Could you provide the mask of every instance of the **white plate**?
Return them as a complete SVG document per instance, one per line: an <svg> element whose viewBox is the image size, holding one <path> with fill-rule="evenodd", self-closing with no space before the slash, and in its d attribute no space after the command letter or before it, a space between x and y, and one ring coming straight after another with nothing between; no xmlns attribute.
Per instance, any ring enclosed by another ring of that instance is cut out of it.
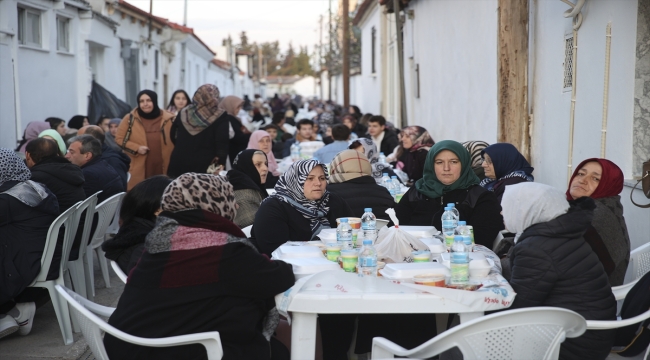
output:
<svg viewBox="0 0 650 360"><path fill-rule="evenodd" d="M413 278L413 276L420 274L430 273L450 276L450 272L448 268L441 264L433 262L428 262L424 263L396 263L386 264L383 269L379 270L382 275L388 279L395 280L408 280Z"/></svg>
<svg viewBox="0 0 650 360"><path fill-rule="evenodd" d="M277 248L272 254L272 258L283 260L293 258L316 258L323 257L322 251L317 247L304 245L284 244Z"/></svg>

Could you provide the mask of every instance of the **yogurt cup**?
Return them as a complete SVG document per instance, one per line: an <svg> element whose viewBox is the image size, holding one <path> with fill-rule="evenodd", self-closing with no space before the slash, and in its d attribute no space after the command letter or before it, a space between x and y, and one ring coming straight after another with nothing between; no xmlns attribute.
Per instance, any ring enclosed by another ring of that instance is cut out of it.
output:
<svg viewBox="0 0 650 360"><path fill-rule="evenodd" d="M337 243L328 243L326 246L326 255L328 260L335 262L337 262L341 254L341 245Z"/></svg>
<svg viewBox="0 0 650 360"><path fill-rule="evenodd" d="M428 250L423 250L419 251L412 251L412 255L413 261L414 263L425 262L430 262L431 260L431 252Z"/></svg>
<svg viewBox="0 0 650 360"><path fill-rule="evenodd" d="M361 218L353 217L347 217L348 221L348 222L352 228L353 229L360 229L361 227ZM340 226L340 219L343 219L341 218L337 218L336 220L337 224L337 228L339 224Z"/></svg>
<svg viewBox="0 0 650 360"><path fill-rule="evenodd" d="M444 287L446 286L445 277L444 275L436 274L420 274L413 277L413 281L415 284L422 285L431 286Z"/></svg>
<svg viewBox="0 0 650 360"><path fill-rule="evenodd" d="M355 250L341 250L341 257L340 255L341 262L341 266L345 272L356 272L356 269L358 261L358 252Z"/></svg>

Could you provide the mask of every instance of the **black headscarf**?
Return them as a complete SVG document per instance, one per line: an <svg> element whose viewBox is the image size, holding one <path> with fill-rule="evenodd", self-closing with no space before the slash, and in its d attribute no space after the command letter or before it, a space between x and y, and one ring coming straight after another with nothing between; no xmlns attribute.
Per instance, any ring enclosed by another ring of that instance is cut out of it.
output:
<svg viewBox="0 0 650 360"><path fill-rule="evenodd" d="M137 110L140 117L146 119L152 120L158 118L162 112L158 106L157 95L154 91L148 90L142 90L137 96L138 106ZM140 99L143 94L145 94L149 96L153 103L154 108L150 113L146 113L140 108L139 103Z"/></svg>
<svg viewBox="0 0 650 360"><path fill-rule="evenodd" d="M268 193L265 188L264 184L261 184L261 179L258 171L253 163L253 159L254 154L258 153L266 156L262 150L248 149L240 152L232 163L232 170L228 172L228 177L235 190L246 189L258 190L263 199L267 197ZM269 172L267 175L267 182L268 180L268 175L272 174Z"/></svg>
<svg viewBox="0 0 650 360"><path fill-rule="evenodd" d="M79 129L84 126L83 125L84 120L87 116L79 115L75 115L69 120L68 124L68 128L75 129Z"/></svg>

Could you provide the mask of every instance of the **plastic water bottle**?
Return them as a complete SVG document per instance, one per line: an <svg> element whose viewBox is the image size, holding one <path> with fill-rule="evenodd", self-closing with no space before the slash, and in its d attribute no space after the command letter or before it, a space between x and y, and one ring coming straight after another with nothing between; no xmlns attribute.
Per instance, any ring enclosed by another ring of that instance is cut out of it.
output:
<svg viewBox="0 0 650 360"><path fill-rule="evenodd" d="M394 200L397 201L397 193L398 195L401 191L401 186L399 181L397 178L397 176L391 176L391 180L394 191L395 191Z"/></svg>
<svg viewBox="0 0 650 360"><path fill-rule="evenodd" d="M299 143L296 142L292 144L290 148L291 154L291 159L294 161L300 160L301 156L301 149Z"/></svg>
<svg viewBox="0 0 650 360"><path fill-rule="evenodd" d="M449 207L445 207L445 210L441 218L442 230L445 237L445 244L448 249L453 245L455 232L458 222L455 216Z"/></svg>
<svg viewBox="0 0 650 360"><path fill-rule="evenodd" d="M383 173L382 180L382 186L387 187L388 182L391 180L387 173Z"/></svg>
<svg viewBox="0 0 650 360"><path fill-rule="evenodd" d="M363 240L370 240L374 242L376 239L377 234L376 225L376 216L372 212L372 208L365 208L364 213L361 218L361 226L363 233Z"/></svg>
<svg viewBox="0 0 650 360"><path fill-rule="evenodd" d="M450 260L451 270L451 284L467 284L469 281L469 251L463 240L463 236L458 235L454 237L454 242L451 248Z"/></svg>
<svg viewBox="0 0 650 360"><path fill-rule="evenodd" d="M358 259L359 273L364 276L377 276L377 253L370 239L363 240L363 245L360 251Z"/></svg>
<svg viewBox="0 0 650 360"><path fill-rule="evenodd" d="M395 197L397 193L393 184L392 179L387 179L385 185L386 188L389 192L392 198L395 199Z"/></svg>
<svg viewBox="0 0 650 360"><path fill-rule="evenodd" d="M381 164L387 164L386 159L386 157L384 153L382 152L381 151L379 157L378 162Z"/></svg>
<svg viewBox="0 0 650 360"><path fill-rule="evenodd" d="M353 249L353 245L352 241L353 239L352 232L352 228L348 222L348 218L344 218L340 220L340 224L337 228L337 240L338 244L340 244L342 249Z"/></svg>
<svg viewBox="0 0 650 360"><path fill-rule="evenodd" d="M471 251L472 247L473 247L471 235L470 230L467 226L465 221L458 221L458 225L456 229L456 235L458 235L462 236L464 244L468 247L468 251Z"/></svg>
<svg viewBox="0 0 650 360"><path fill-rule="evenodd" d="M456 220L459 220L459 211L455 208L455 204L453 203L449 203L448 202L447 207L450 207L456 218Z"/></svg>

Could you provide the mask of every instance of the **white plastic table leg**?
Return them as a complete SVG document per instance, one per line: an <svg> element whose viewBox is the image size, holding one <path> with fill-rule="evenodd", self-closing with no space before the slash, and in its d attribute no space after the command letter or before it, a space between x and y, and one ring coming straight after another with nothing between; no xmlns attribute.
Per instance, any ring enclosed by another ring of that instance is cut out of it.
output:
<svg viewBox="0 0 650 360"><path fill-rule="evenodd" d="M460 318L460 322L461 324L475 319L480 317L484 316L484 312L468 312L466 313L459 313Z"/></svg>
<svg viewBox="0 0 650 360"><path fill-rule="evenodd" d="M291 337L291 359L296 360L311 360L315 358L316 338L317 314L307 313L302 313L294 312L292 314Z"/></svg>

